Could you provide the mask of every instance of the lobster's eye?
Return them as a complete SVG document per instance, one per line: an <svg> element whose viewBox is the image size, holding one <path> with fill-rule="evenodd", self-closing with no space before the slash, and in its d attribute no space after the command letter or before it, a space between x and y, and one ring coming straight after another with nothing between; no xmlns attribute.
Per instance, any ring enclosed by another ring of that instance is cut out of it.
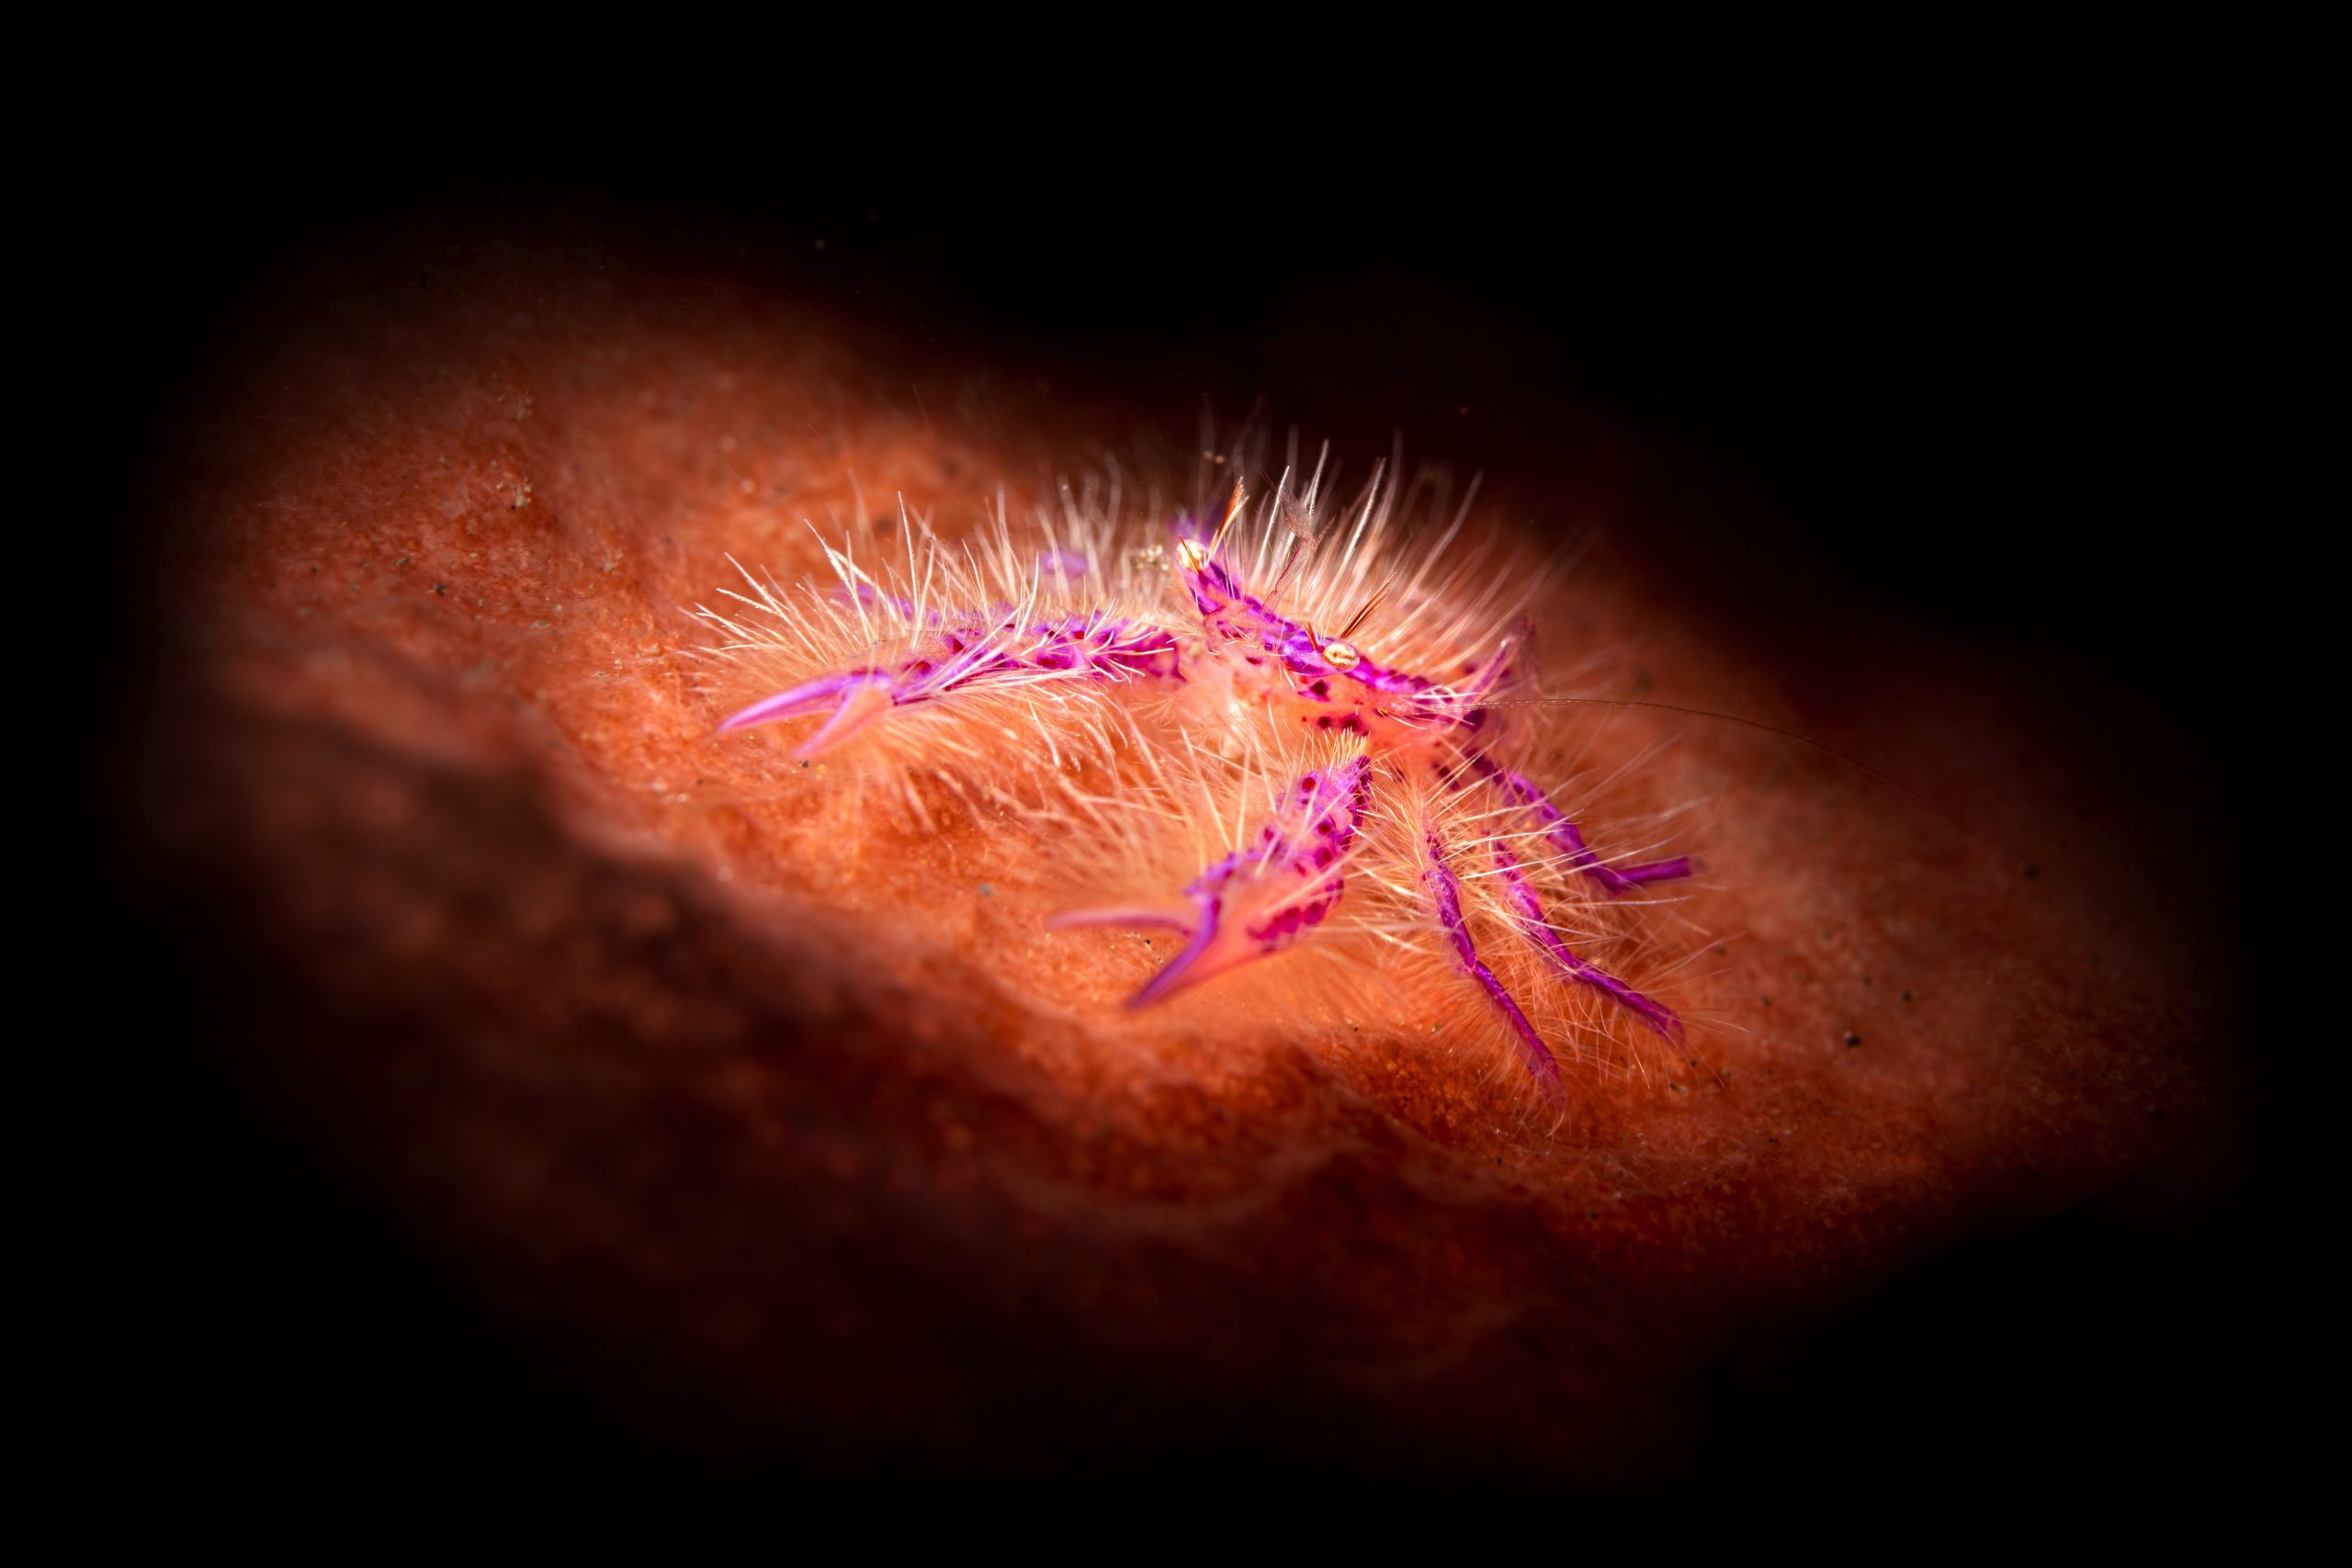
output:
<svg viewBox="0 0 2352 1568"><path fill-rule="evenodd" d="M1204 571L1208 557L1207 548L1196 540L1188 538L1178 541L1176 552L1179 560L1185 570L1197 573Z"/></svg>
<svg viewBox="0 0 2352 1568"><path fill-rule="evenodd" d="M1323 644L1320 652L1326 662L1339 670L1349 670L1361 662L1363 656L1351 643L1341 639L1333 639Z"/></svg>

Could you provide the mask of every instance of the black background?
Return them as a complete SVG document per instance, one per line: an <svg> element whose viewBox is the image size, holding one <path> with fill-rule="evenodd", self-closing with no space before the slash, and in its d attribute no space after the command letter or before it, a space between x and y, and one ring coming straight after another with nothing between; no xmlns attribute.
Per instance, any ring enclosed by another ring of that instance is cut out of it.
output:
<svg viewBox="0 0 2352 1568"><path fill-rule="evenodd" d="M1126 355L1240 359L1298 320L1302 298L1393 306L1381 337L1400 384L1425 363L1498 390L1572 389L1690 457L1692 591L1792 640L1836 635L1810 614L1836 583L1956 637L2012 630L2076 652L2156 703L2229 777L2228 826L2259 819L2260 693L2276 682L2264 612L2275 571L2236 454L2266 288L2267 211L2244 172L2167 107L2049 108L2027 124L1952 100L1892 126L1881 113L1779 137L1768 112L1668 146L1653 119L1609 142L1530 126L1275 154L1172 138L1146 152L1078 123L959 154L881 95L820 115L648 144L608 128L590 141L542 113L526 147L500 152L390 116L392 99L179 106L135 154L95 163L50 234L76 351L59 375L80 411L102 410L85 469L103 501L69 570L135 605L148 443L169 431L184 378L215 355L221 313L267 265L316 234L419 205L616 225L679 246L805 252L809 237L843 233L843 299L1096 368ZM112 1057L88 1123L113 1170L79 1229L96 1299L78 1411L95 1463L160 1484L267 1473L367 1492L620 1477L700 1485L521 1373L374 1222L315 1179L214 1081L172 981L175 938L127 925L104 878L85 878L74 924L152 980L105 1010L137 1051ZM2254 1174L2222 1213L2145 1230L2089 1211L1948 1260L1792 1366L1725 1377L1727 1417L1690 1491L1720 1497L2052 1495L2146 1510L2170 1491L2259 1484L2295 1342L2282 1134L2266 1122ZM1261 355L1227 389L1280 395L1302 372ZM99 682L135 677L141 628L117 625ZM1126 1481L1288 1483L1240 1456L1206 1474ZM2288 1038L2271 991L2246 997L2249 1041ZM2251 938L2222 868L2216 946ZM694 99L632 104L634 121L674 119ZM1463 346L1461 310L1506 329ZM107 726L82 716L103 768Z"/></svg>

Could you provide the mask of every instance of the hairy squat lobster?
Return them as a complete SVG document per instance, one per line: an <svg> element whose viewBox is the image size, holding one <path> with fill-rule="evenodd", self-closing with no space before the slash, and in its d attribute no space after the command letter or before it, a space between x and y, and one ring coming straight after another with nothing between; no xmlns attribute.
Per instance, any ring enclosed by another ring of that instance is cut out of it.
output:
<svg viewBox="0 0 2352 1568"><path fill-rule="evenodd" d="M1581 827L1514 762L1510 711L1532 687L1532 626L1508 600L1508 576L1472 601L1464 563L1434 589L1429 579L1460 528L1468 502L1432 548L1400 547L1376 470L1337 561L1314 547L1321 465L1301 498L1287 500L1288 472L1261 510L1253 550L1227 546L1245 507L1240 487L1213 535L1180 516L1172 543L1119 551L1112 522L1074 513L1024 554L1001 515L989 560L950 548L901 515L907 561L880 579L828 545L842 589L789 596L752 581L753 620L702 612L731 639L718 651L738 659L789 653L802 665L831 649L859 654L730 715L721 731L823 715L823 723L795 750L803 761L840 747L888 715L1001 700L1036 715L1038 699L1107 708L1129 742L1252 739L1283 786L1254 832L1170 898L1065 912L1052 924L1171 930L1185 944L1129 1001L1139 1008L1296 943L1340 908L1353 871L1377 863L1387 889L1408 897L1446 962L1478 986L1544 1092L1560 1097L1560 1060L1474 938L1471 908L1539 956L1541 968L1672 1040L1682 1032L1674 1011L1577 953L1548 910L1573 880L1606 900L1691 874L1688 856L1621 864L1594 852ZM1372 658L1351 638L1384 601L1396 612L1382 638L1446 677ZM1361 604L1335 636L1317 630L1317 608ZM1414 807L1378 813L1379 795L1391 784ZM1430 805L1478 800L1476 814Z"/></svg>

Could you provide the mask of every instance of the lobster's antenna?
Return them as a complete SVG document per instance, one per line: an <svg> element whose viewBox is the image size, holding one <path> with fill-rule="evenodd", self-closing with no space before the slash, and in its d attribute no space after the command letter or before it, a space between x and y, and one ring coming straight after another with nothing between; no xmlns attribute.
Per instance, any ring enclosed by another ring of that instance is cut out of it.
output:
<svg viewBox="0 0 2352 1568"><path fill-rule="evenodd" d="M1290 536L1275 576L1267 592L1266 604L1275 604L1294 571L1318 542L1319 536L1312 527L1311 515L1305 508L1295 505L1285 511ZM1376 496L1385 464L1375 464L1366 496L1367 512Z"/></svg>

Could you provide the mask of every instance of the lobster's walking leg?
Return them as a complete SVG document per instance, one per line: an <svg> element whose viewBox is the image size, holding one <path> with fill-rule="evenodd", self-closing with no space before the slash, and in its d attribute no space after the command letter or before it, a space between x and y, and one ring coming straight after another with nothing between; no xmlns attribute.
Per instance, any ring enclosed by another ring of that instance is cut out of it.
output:
<svg viewBox="0 0 2352 1568"><path fill-rule="evenodd" d="M1600 991L1639 1017L1647 1027L1668 1040L1680 1041L1683 1028L1675 1013L1624 982L1571 953L1546 915L1540 897L1509 844L1498 840L1493 846L1493 855L1504 889L1524 935L1538 945L1568 978Z"/></svg>
<svg viewBox="0 0 2352 1568"><path fill-rule="evenodd" d="M1432 830L1425 836L1430 863L1423 875L1439 919L1461 968L1478 982L1510 1026L1518 1041L1527 1068L1548 1097L1557 1101L1564 1098L1558 1063L1513 998L1479 956L1462 911L1459 879L1450 865L1443 840Z"/></svg>
<svg viewBox="0 0 2352 1568"><path fill-rule="evenodd" d="M1570 865L1614 897L1648 883L1674 880L1690 875L1695 866L1688 854L1620 868L1602 861L1588 845L1578 825L1558 809L1545 792L1526 777L1476 751L1464 754L1463 761L1475 774L1525 807L1537 818L1547 837L1561 851Z"/></svg>

